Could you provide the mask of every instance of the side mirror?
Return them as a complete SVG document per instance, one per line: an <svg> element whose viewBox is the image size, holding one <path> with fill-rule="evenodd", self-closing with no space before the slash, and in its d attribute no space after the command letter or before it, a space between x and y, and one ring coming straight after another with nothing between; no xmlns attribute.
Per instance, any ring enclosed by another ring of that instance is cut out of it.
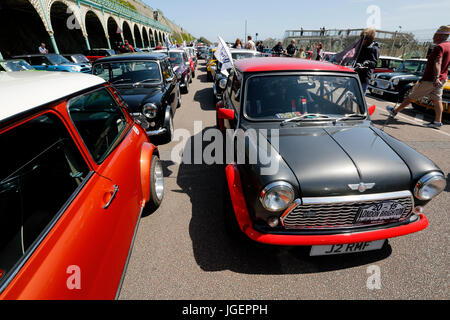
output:
<svg viewBox="0 0 450 320"><path fill-rule="evenodd" d="M233 120L235 117L235 111L231 109L219 108L217 111L219 120L220 119L229 120Z"/></svg>
<svg viewBox="0 0 450 320"><path fill-rule="evenodd" d="M368 110L370 116L373 115L376 109L376 105L373 105L369 107Z"/></svg>

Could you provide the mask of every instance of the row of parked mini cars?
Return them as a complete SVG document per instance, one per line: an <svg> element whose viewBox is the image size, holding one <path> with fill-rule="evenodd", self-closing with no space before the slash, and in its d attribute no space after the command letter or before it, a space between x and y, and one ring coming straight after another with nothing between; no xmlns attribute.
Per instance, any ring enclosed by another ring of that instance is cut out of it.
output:
<svg viewBox="0 0 450 320"><path fill-rule="evenodd" d="M157 144L170 141L173 136L173 118L181 102L182 82L193 78L190 50L171 49L158 52L115 55L98 59L92 65L92 74L52 72L0 72L0 147L8 152L0 168L0 299L111 299L118 296L140 218L155 211L164 199L164 177ZM224 136L237 130L245 134L233 147L233 155L244 155L243 160L235 157L225 165L223 214L231 235L271 245L292 245L311 246L311 256L329 255L377 250L386 246L386 239L405 235L425 229L428 224L423 205L441 193L447 184L444 174L435 164L405 144L371 125L370 117L376 108L367 106L357 74L353 70L327 63L314 63L303 59L258 57L257 53L244 51L234 52L235 68L222 71L220 64L216 63L213 76L221 90L216 106L217 126Z"/></svg>

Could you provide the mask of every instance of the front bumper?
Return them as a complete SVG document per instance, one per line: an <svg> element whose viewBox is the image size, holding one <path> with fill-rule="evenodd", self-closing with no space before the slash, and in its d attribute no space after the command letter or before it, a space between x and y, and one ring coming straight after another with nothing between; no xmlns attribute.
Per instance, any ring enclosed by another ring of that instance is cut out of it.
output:
<svg viewBox="0 0 450 320"><path fill-rule="evenodd" d="M405 222L390 226L386 226L382 227L378 226L368 230L347 231L342 233L330 234L314 234L312 231L309 235L307 232L294 234L268 233L264 233L258 230L251 219L248 211L242 189L242 186L238 170L236 165L228 165L225 170L233 208L237 221L242 232L246 234L251 239L257 242L273 245L302 246L328 245L358 243L374 241L397 237L420 231L426 228L429 224L427 218L423 215L415 216Z"/></svg>
<svg viewBox="0 0 450 320"><path fill-rule="evenodd" d="M368 85L368 89L372 92L372 90L379 90L385 93L393 95L399 95L399 92L390 90L384 89L377 87L371 86L373 85Z"/></svg>

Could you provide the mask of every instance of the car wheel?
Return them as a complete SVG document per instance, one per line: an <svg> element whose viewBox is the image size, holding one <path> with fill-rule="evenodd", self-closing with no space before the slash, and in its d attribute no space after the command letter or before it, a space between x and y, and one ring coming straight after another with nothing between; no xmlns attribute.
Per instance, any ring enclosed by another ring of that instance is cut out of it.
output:
<svg viewBox="0 0 450 320"><path fill-rule="evenodd" d="M157 210L160 206L164 197L164 181L163 170L161 162L159 158L155 155L153 155L151 160L150 181L150 197L144 208L144 215L148 215L152 213Z"/></svg>
<svg viewBox="0 0 450 320"><path fill-rule="evenodd" d="M181 106L181 90L179 84L177 87L178 99L177 104L177 108L180 108Z"/></svg>
<svg viewBox="0 0 450 320"><path fill-rule="evenodd" d="M183 92L183 93L188 94L189 92L189 81L188 76L186 76L185 81L185 86Z"/></svg>

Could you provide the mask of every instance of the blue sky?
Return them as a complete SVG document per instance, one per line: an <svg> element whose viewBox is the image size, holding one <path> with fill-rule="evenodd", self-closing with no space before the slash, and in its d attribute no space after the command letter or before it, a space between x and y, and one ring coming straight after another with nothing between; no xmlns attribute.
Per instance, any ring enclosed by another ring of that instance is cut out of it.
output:
<svg viewBox="0 0 450 320"><path fill-rule="evenodd" d="M143 0L153 8L162 10L167 17L197 37L204 36L209 40L216 41L217 35L221 35L226 41L233 41L238 37L242 39L245 33L245 20L247 20L247 29L249 34L259 33L258 39L275 38L282 38L286 29L316 29L321 27L332 28L356 28L365 27L371 15L366 12L370 5L378 6L380 10L380 22L382 30L396 31L401 26L403 31L416 31L424 37L431 37L434 30L440 26L450 24L450 0L333 0L270 0L229 0L225 1L187 0Z"/></svg>

